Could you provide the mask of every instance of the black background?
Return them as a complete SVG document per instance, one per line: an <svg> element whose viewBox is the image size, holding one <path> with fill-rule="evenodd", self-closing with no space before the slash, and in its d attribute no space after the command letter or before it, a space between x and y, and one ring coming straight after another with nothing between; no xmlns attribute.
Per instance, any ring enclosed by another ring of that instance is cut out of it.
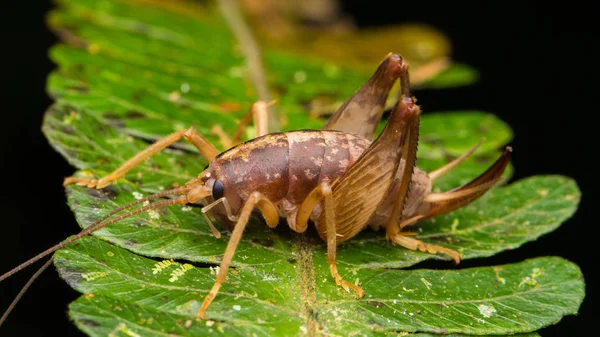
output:
<svg viewBox="0 0 600 337"><path fill-rule="evenodd" d="M511 144L514 148L515 180L532 175L553 173L570 176L578 182L584 196L576 215L557 230L516 250L485 259L463 262L460 267L517 262L529 257L555 255L574 261L582 268L586 281L586 297L578 316L566 316L559 324L539 331L544 336L583 336L596 334L592 320L597 311L592 305L598 299L598 278L593 264L598 256L598 237L592 234L597 222L592 216L592 207L596 200L591 183L597 179L597 128L593 117L598 114L597 99L596 60L590 53L598 38L593 32L597 18L591 5L580 1L570 1L557 6L529 1L474 5L454 2L392 1L344 1L344 9L355 17L359 25L366 26L411 21L427 22L445 32L453 42L454 58L481 70L481 80L473 86L454 89L415 92L424 111L459 109L477 109L497 114L513 128L516 137ZM0 273L79 230L65 201L61 180L74 171L59 154L52 150L40 131L43 113L52 101L45 95L45 78L54 67L47 57L47 49L57 41L44 25L44 15L51 6L47 1L4 1L0 6L0 187ZM30 290L0 331L1 336L18 336L82 335L66 318L67 304L78 296L52 271L47 271ZM33 272L32 268L0 284L0 313Z"/></svg>

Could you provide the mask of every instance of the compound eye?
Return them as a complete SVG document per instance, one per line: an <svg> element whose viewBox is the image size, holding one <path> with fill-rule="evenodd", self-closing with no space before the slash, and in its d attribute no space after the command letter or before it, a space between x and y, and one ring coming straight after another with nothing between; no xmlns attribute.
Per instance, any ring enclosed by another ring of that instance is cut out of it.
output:
<svg viewBox="0 0 600 337"><path fill-rule="evenodd" d="M224 191L224 187L222 183L218 180L215 180L212 191L212 196L214 200L217 200L223 197Z"/></svg>

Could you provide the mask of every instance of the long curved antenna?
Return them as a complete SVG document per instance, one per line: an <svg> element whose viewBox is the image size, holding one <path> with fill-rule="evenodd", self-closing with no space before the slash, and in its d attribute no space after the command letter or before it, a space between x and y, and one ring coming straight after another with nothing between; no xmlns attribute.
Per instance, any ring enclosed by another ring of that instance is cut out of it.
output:
<svg viewBox="0 0 600 337"><path fill-rule="evenodd" d="M14 268L0 277L0 281L2 281L46 256L85 236L90 234L113 223L117 222L133 215L152 209L171 205L182 204L186 204L189 202L186 194L177 198L155 202L123 214L107 221L97 221L77 234L64 240L58 244L46 250L25 262ZM102 218L104 219L113 215L122 210L114 211L110 214ZM137 202L142 202L144 201L138 200Z"/></svg>
<svg viewBox="0 0 600 337"><path fill-rule="evenodd" d="M33 274L26 284L23 287L15 298L11 303L4 313L0 319L0 328L2 325L23 296L36 279L50 266L53 260L51 257L43 266L38 269L35 274Z"/></svg>
<svg viewBox="0 0 600 337"><path fill-rule="evenodd" d="M99 223L109 218L119 212L141 203L155 199L175 194L184 194L188 192L190 188L185 186L165 191L153 194L149 196L139 199L118 207L114 209L108 214L96 220L94 223Z"/></svg>

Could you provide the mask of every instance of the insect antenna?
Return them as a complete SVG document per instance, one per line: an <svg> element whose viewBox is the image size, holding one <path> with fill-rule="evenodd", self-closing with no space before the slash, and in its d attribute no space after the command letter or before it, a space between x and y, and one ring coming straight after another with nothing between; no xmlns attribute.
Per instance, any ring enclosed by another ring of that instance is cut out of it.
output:
<svg viewBox="0 0 600 337"><path fill-rule="evenodd" d="M2 275L0 277L0 281L2 281L46 256L64 247L72 242L92 233L111 224L147 210L171 205L182 204L187 204L189 201L187 195L183 195L177 198L159 201L141 207L118 216L107 221L107 219L124 210L125 206L130 207L149 200L163 196L180 192L186 192L190 190L189 186L179 189L171 190L155 194L120 207L98 220L77 234L64 240L56 245L46 250Z"/></svg>
<svg viewBox="0 0 600 337"><path fill-rule="evenodd" d="M51 264L53 259L51 257L47 262L34 273L28 281L23 287L0 318L0 328L25 293L33 283Z"/></svg>
<svg viewBox="0 0 600 337"><path fill-rule="evenodd" d="M109 225L139 213L152 209L179 204L181 205L200 200L209 194L205 191L197 190L190 186L185 186L153 194L114 209L108 214L95 221L89 226L74 236L68 238L39 254L8 272L0 276L0 282L48 255L83 237ZM53 258L51 257L46 263L35 272L13 300L0 319L0 327L15 307L25 293L37 278L51 265ZM181 195L176 198L154 202L130 211L126 213L110 219L118 213L132 207L151 200L175 194Z"/></svg>
<svg viewBox="0 0 600 337"><path fill-rule="evenodd" d="M113 209L110 213L105 215L99 219L98 219L93 223L98 223L103 221L113 216L117 213L136 205L144 202L163 197L175 194L183 194L187 193L191 188L185 186L165 191L157 193L151 195L131 202Z"/></svg>

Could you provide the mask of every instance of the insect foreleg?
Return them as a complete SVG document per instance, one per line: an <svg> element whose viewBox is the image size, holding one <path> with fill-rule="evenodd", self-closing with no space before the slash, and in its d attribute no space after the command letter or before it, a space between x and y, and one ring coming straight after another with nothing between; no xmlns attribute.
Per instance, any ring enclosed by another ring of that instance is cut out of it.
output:
<svg viewBox="0 0 600 337"><path fill-rule="evenodd" d="M280 219L276 208L274 204L259 192L253 192L246 201L238 217L238 220L233 230L222 260L219 271L216 278L215 283L210 291L205 298L197 315L197 319L203 319L207 309L214 299L226 278L227 272L231 262L253 209L257 207L263 215L267 223L271 227L275 227Z"/></svg>
<svg viewBox="0 0 600 337"><path fill-rule="evenodd" d="M156 142L144 150L138 153L127 161L114 171L108 175L99 179L72 177L65 178L63 185L68 185L74 183L92 188L102 188L108 185L122 177L127 173L145 160L154 155L183 138L184 138L196 147L206 159L210 162L220 153L215 149L213 145L197 133L193 127L188 129L178 131Z"/></svg>

